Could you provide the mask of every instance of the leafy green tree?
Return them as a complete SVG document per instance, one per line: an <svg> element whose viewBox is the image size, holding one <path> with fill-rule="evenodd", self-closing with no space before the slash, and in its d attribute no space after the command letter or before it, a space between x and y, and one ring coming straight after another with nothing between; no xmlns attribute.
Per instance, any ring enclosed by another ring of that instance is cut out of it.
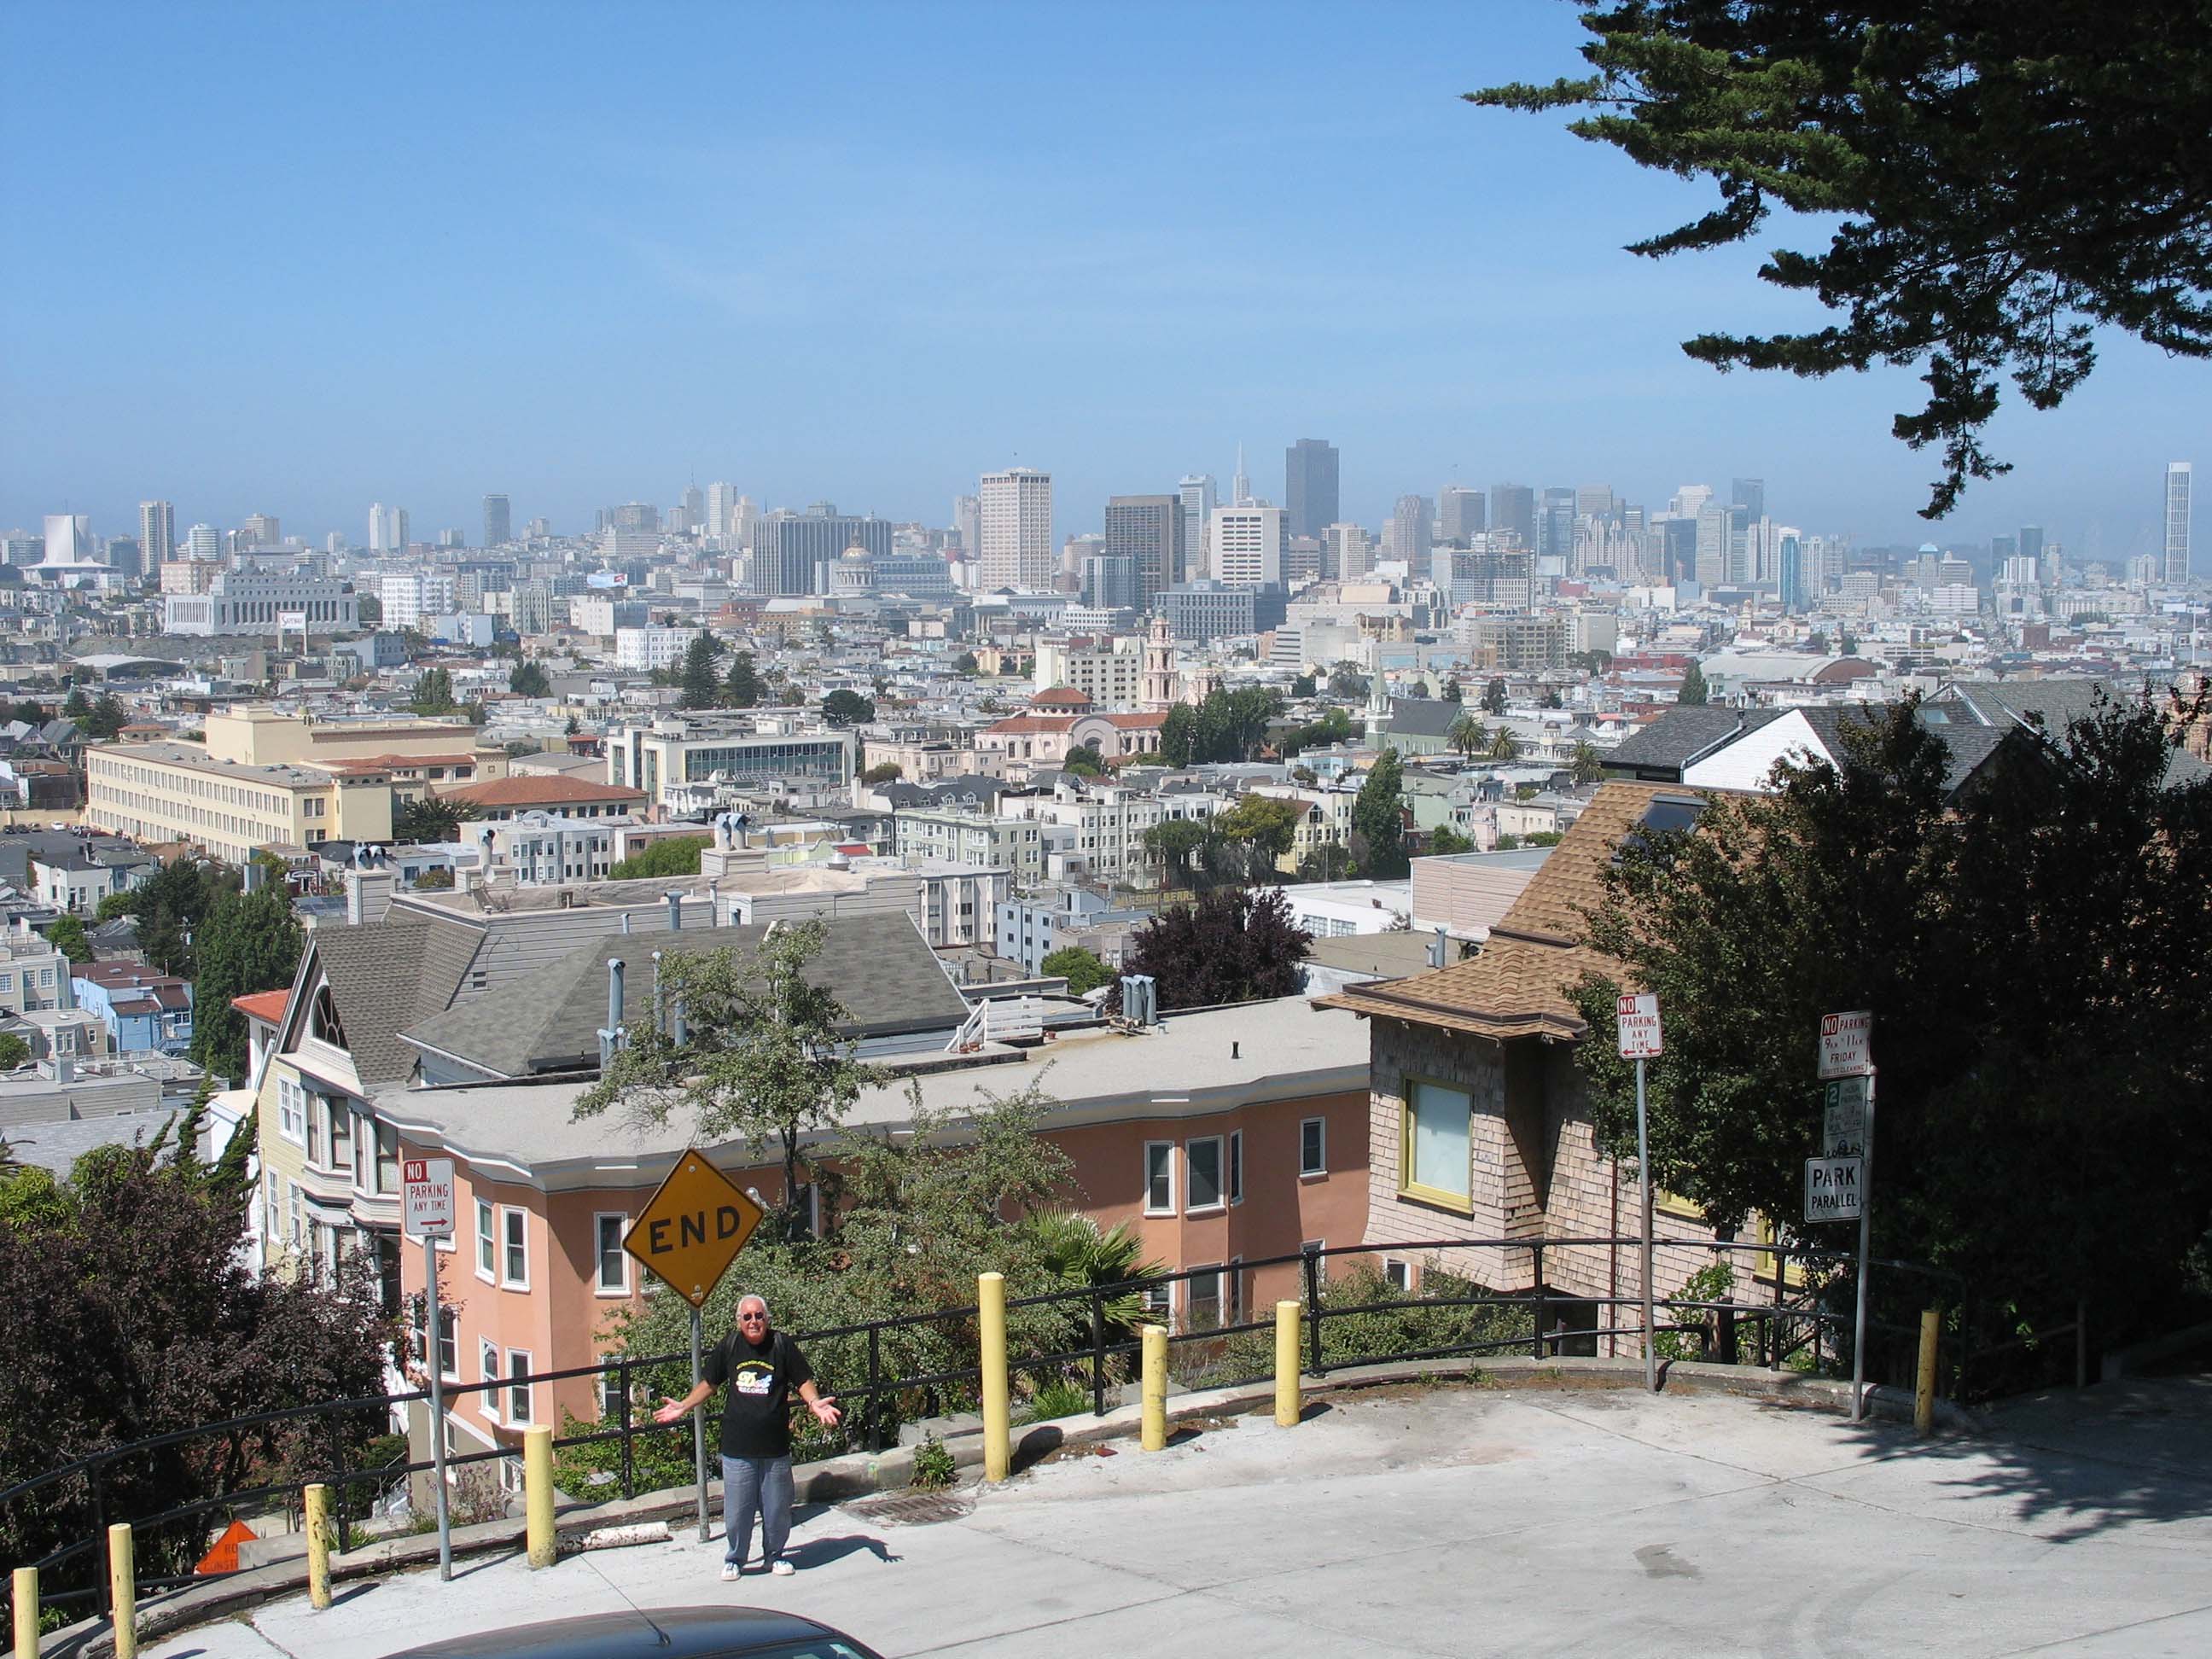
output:
<svg viewBox="0 0 2212 1659"><path fill-rule="evenodd" d="M1098 955L1085 947L1072 945L1052 952L1042 960L1042 969L1046 975L1065 977L1070 994L1079 996L1115 980L1115 971Z"/></svg>
<svg viewBox="0 0 2212 1659"><path fill-rule="evenodd" d="M48 942L62 952L72 965L91 962L94 953L83 921L75 915L63 915L46 930Z"/></svg>
<svg viewBox="0 0 2212 1659"><path fill-rule="evenodd" d="M1540 707L1546 709L1562 709L1565 706L1563 698L1558 689L1547 687L1540 700Z"/></svg>
<svg viewBox="0 0 2212 1659"><path fill-rule="evenodd" d="M228 891L212 908L197 938L198 974L194 985L191 1059L208 1071L241 1085L248 1079L248 1032L246 1018L231 1005L233 998L290 986L301 950L303 935L283 888L264 886L252 892Z"/></svg>
<svg viewBox="0 0 2212 1659"><path fill-rule="evenodd" d="M1290 995L1298 990L1300 962L1311 945L1310 935L1292 923L1287 902L1279 887L1259 890L1223 889L1202 895L1194 903L1171 905L1132 935L1125 957L1125 974L1153 976L1162 1011Z"/></svg>
<svg viewBox="0 0 2212 1659"><path fill-rule="evenodd" d="M12 1070L29 1062L33 1055L29 1045L21 1036L11 1032L0 1033L0 1071Z"/></svg>
<svg viewBox="0 0 2212 1659"><path fill-rule="evenodd" d="M807 976L826 935L821 921L785 926L752 947L669 953L659 964L659 994L684 1010L687 1041L678 1045L655 1024L646 1022L574 1104L575 1117L591 1117L619 1104L632 1125L661 1127L680 1111L696 1140L709 1144L741 1138L757 1157L773 1152L782 1163L785 1236L796 1239L805 1224L800 1202L805 1140L837 1129L863 1088L880 1079L877 1071L854 1059L855 1042L838 1028L851 1017L832 992Z"/></svg>
<svg viewBox="0 0 2212 1659"><path fill-rule="evenodd" d="M82 723L86 737L97 741L109 741L117 737L128 720L128 714L119 699L112 692L104 692L95 700Z"/></svg>
<svg viewBox="0 0 2212 1659"><path fill-rule="evenodd" d="M457 712L460 706L456 701L450 671L441 667L426 669L416 679L410 703L411 711L421 715L441 715Z"/></svg>
<svg viewBox="0 0 2212 1659"><path fill-rule="evenodd" d="M1592 106L1569 131L1617 147L1638 164L1715 182L1721 199L1710 213L1630 248L1650 257L1746 241L1777 205L1833 229L1824 253L1775 248L1758 272L1763 280L1819 299L1837 319L1807 334L1696 336L1683 349L1701 362L1813 376L1925 361L1926 404L1894 420L1893 434L1916 449L1940 444L1945 466L1923 516L1942 517L1966 484L2009 470L1982 446L2007 374L2032 407L2053 408L2092 372L2098 328L2124 330L2173 355L2212 356L2212 64L2194 14L2183 27L2171 9L1930 0L1904 13L1886 6L1808 7L1773 1L1620 0L1583 13L1592 76L1468 94L1474 102L1529 110Z"/></svg>
<svg viewBox="0 0 2212 1659"><path fill-rule="evenodd" d="M1486 712L1494 716L1504 714L1508 707L1508 690L1505 680L1501 677L1492 677L1486 681L1482 699L1482 707Z"/></svg>
<svg viewBox="0 0 2212 1659"><path fill-rule="evenodd" d="M1470 758L1487 747L1491 738L1488 730L1480 719L1472 714L1462 714L1454 720L1446 734L1446 743L1465 757Z"/></svg>
<svg viewBox="0 0 2212 1659"><path fill-rule="evenodd" d="M872 722L877 715L873 701L849 690L841 689L827 694L822 701L821 708L824 720L832 726L842 728Z"/></svg>
<svg viewBox="0 0 2212 1659"><path fill-rule="evenodd" d="M1142 840L1148 856L1160 866L1162 888L1170 884L1187 888L1193 883L1194 864L1210 839L1208 827L1194 820L1169 819L1149 827L1143 832Z"/></svg>
<svg viewBox="0 0 2212 1659"><path fill-rule="evenodd" d="M862 782L873 785L898 781L903 776L902 767L896 762L886 761L867 768L861 775Z"/></svg>
<svg viewBox="0 0 2212 1659"><path fill-rule="evenodd" d="M1193 763L1197 713L1189 704L1178 703L1167 711L1163 726L1159 754L1170 767L1180 768Z"/></svg>
<svg viewBox="0 0 2212 1659"><path fill-rule="evenodd" d="M621 880L698 874L702 854L710 840L708 836L675 836L654 840L642 850L613 865L608 873L608 880Z"/></svg>
<svg viewBox="0 0 2212 1659"><path fill-rule="evenodd" d="M1462 703L1464 697L1464 689L1458 677L1455 675L1448 679L1443 690L1443 701L1455 704Z"/></svg>
<svg viewBox="0 0 2212 1659"><path fill-rule="evenodd" d="M1093 776L1103 775L1107 769L1101 753L1095 742L1071 748L1064 758L1062 769L1082 775Z"/></svg>
<svg viewBox="0 0 2212 1659"><path fill-rule="evenodd" d="M360 592L356 596L358 620L363 628L372 629L382 625L382 613L380 595Z"/></svg>
<svg viewBox="0 0 2212 1659"><path fill-rule="evenodd" d="M1779 765L1773 793L1713 797L1692 831L1642 832L1622 843L1588 938L1638 985L1659 994L1668 1043L1652 1073L1650 1145L1655 1181L1699 1203L1716 1224L1741 1226L1755 1212L1820 1244L1845 1241L1799 1224L1803 1159L1819 1148L1823 1098L1814 1060L1822 1014L1869 1009L1881 1097L1871 1213L1874 1255L1930 1263L1955 1273L1970 1297L1957 1316L1968 1346L2032 1331L2088 1302L2111 1343L2166 1317L2189 1253L2212 1224L2212 1167L2200 1156L2209 1076L2204 1045L2172 1037L2201 1020L2212 974L2212 781L2163 783L2184 727L2148 698L2103 705L2044 747L2030 737L1963 797L1948 788L1944 739L1917 720L1914 704L1842 728L1840 764ZM1590 1079L1593 1121L1607 1147L1633 1148L1633 1073L1613 1055L1613 984L1593 976L1574 993L1591 1030L1577 1055ZM1875 1318L1900 1320L1928 1290L1920 1280L1876 1276ZM2036 1203L1991 1202L2003 1194L2041 1194Z"/></svg>
<svg viewBox="0 0 2212 1659"><path fill-rule="evenodd" d="M509 677L508 688L511 692L530 698L542 698L550 695L550 678L542 664L532 659L517 662Z"/></svg>
<svg viewBox="0 0 2212 1659"><path fill-rule="evenodd" d="M1308 748L1324 747L1349 741L1356 730L1348 712L1340 707L1331 707L1319 719L1284 734L1278 743L1279 752L1287 758Z"/></svg>
<svg viewBox="0 0 2212 1659"><path fill-rule="evenodd" d="M185 856L173 861L126 895L129 913L136 921L140 949L159 971L187 979L196 977L191 936L222 895L236 886L236 872Z"/></svg>
<svg viewBox="0 0 2212 1659"><path fill-rule="evenodd" d="M1242 795L1232 806L1214 816L1211 825L1225 840L1248 845L1262 856L1266 865L1272 866L1290 852L1307 810L1303 801L1254 793Z"/></svg>
<svg viewBox="0 0 2212 1659"><path fill-rule="evenodd" d="M462 823L477 819L482 814L474 803L456 799L449 795L426 794L407 803L393 817L393 835L396 841L417 845L454 841L459 835Z"/></svg>
<svg viewBox="0 0 2212 1659"><path fill-rule="evenodd" d="M979 661L974 651L962 652L955 659L953 665L954 672L965 677L974 677L979 673Z"/></svg>
<svg viewBox="0 0 2212 1659"><path fill-rule="evenodd" d="M1439 856L1472 852L1477 850L1472 840L1461 835L1448 825L1440 825L1430 834L1428 851L1430 854Z"/></svg>
<svg viewBox="0 0 2212 1659"><path fill-rule="evenodd" d="M1709 694L1707 684L1699 665L1692 659L1678 690L1678 704L1687 706L1704 706L1708 702Z"/></svg>
<svg viewBox="0 0 2212 1659"><path fill-rule="evenodd" d="M1577 742L1571 753L1570 768L1575 782L1580 786L1600 781L1605 775L1605 764L1602 757L1593 745L1586 742Z"/></svg>
<svg viewBox="0 0 2212 1659"><path fill-rule="evenodd" d="M726 706L734 708L750 708L759 705L763 690L752 652L739 649L732 653L731 663L723 684L722 700Z"/></svg>
<svg viewBox="0 0 2212 1659"><path fill-rule="evenodd" d="M92 705L81 686L73 688L62 707L61 713L64 718L82 722L89 718L92 713Z"/></svg>
<svg viewBox="0 0 2212 1659"><path fill-rule="evenodd" d="M1858 649L1858 641L1856 636L1846 629L1839 631L1839 652L1844 656L1855 655Z"/></svg>
<svg viewBox="0 0 2212 1659"><path fill-rule="evenodd" d="M1302 672L1294 678L1290 693L1293 698L1302 700L1313 698L1317 693L1316 681L1312 674Z"/></svg>
<svg viewBox="0 0 2212 1659"><path fill-rule="evenodd" d="M1369 695L1370 684L1369 678L1349 663L1337 665L1331 673L1327 685L1331 696L1347 701L1363 700Z"/></svg>
<svg viewBox="0 0 2212 1659"><path fill-rule="evenodd" d="M709 632L702 631L694 635L687 646L680 675L679 708L690 710L714 708L721 695L717 664L722 644Z"/></svg>
<svg viewBox="0 0 2212 1659"><path fill-rule="evenodd" d="M1406 849L1402 802L1402 761L1395 747L1385 747L1363 783L1352 811L1352 830L1360 845L1360 861L1364 873L1373 878L1392 879L1407 874L1410 865Z"/></svg>

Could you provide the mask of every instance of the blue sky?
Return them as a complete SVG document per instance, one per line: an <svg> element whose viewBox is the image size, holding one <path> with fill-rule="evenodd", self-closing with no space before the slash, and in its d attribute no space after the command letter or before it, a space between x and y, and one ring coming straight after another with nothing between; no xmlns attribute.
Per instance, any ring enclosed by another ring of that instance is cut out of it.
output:
<svg viewBox="0 0 2212 1659"><path fill-rule="evenodd" d="M1373 524L1398 493L1457 483L1595 483L1657 507L1678 483L1763 475L1777 519L1871 540L1978 539L2033 521L2078 552L2120 556L2150 545L2164 462L2204 457L2212 372L2117 339L2089 385L2056 415L2007 414L1992 436L2018 469L1934 528L1914 517L1936 466L1888 439L1889 415L1919 401L1909 370L1816 382L1707 370L1676 344L1702 327L1785 328L1819 313L1753 280L1750 252L1645 262L1620 246L1700 211L1707 194L1565 135L1557 118L1476 110L1455 94L1489 82L1573 71L1573 9L1539 0L1472 5L13 5L0 9L0 54L19 68L0 110L12 243L0 286L0 525L82 510L103 534L134 530L141 496L173 499L181 525L277 512L290 532L363 534L372 499L407 506L416 533L477 526L485 490L572 531L597 507L726 477L767 506L812 501L941 523L980 471L1018 462L1052 471L1061 532L1096 529L1106 495L1166 489L1188 470L1228 477L1242 441L1259 494L1280 497L1285 444L1322 435L1342 451L1345 512Z"/></svg>

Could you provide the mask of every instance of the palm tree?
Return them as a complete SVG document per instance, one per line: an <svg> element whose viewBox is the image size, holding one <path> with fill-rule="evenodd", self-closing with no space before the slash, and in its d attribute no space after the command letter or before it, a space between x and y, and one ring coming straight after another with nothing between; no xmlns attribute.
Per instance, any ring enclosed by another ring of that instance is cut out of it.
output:
<svg viewBox="0 0 2212 1659"><path fill-rule="evenodd" d="M1123 1285L1166 1272L1164 1263L1142 1259L1143 1242L1127 1221L1103 1231L1091 1218L1062 1208L1043 1207L1026 1212L1019 1224L1036 1243L1043 1266L1054 1277L1072 1287L1092 1288ZM1102 1321L1108 1343L1127 1340L1145 1317L1143 1297L1135 1291L1125 1291L1102 1301Z"/></svg>
<svg viewBox="0 0 2212 1659"><path fill-rule="evenodd" d="M1599 781L1604 775L1604 761L1594 746L1586 741L1575 744L1571 757L1571 766L1574 780L1578 785Z"/></svg>
<svg viewBox="0 0 2212 1659"><path fill-rule="evenodd" d="M1472 714L1462 714L1454 720L1446 734L1446 742L1466 757L1471 758L1489 743L1490 736L1482 721Z"/></svg>
<svg viewBox="0 0 2212 1659"><path fill-rule="evenodd" d="M1488 750L1489 759L1498 762L1510 762L1519 758L1522 746L1509 729L1499 727L1492 740Z"/></svg>

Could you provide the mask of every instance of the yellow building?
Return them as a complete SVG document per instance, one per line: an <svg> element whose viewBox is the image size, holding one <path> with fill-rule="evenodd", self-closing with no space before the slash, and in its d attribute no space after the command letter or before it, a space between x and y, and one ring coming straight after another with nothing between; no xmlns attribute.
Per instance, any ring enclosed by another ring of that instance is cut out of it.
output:
<svg viewBox="0 0 2212 1659"><path fill-rule="evenodd" d="M276 845L309 847L327 840L389 842L395 813L419 796L506 775L504 752L478 750L476 731L465 724L413 719L319 722L279 713L267 705L248 705L209 716L206 743L156 742L100 745L86 750L87 822L143 842L188 842L230 863L245 863L257 848Z"/></svg>

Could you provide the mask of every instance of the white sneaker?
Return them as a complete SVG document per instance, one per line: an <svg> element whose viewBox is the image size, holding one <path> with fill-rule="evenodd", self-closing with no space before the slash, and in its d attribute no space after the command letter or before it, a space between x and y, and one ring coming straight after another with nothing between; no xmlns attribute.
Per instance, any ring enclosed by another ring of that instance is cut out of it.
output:
<svg viewBox="0 0 2212 1659"><path fill-rule="evenodd" d="M737 1581L740 1577L741 1570L738 1564L725 1560L720 1570L720 1580L726 1583Z"/></svg>
<svg viewBox="0 0 2212 1659"><path fill-rule="evenodd" d="M792 1576L796 1571L791 1561L779 1558L770 1565L769 1571L775 1576Z"/></svg>

